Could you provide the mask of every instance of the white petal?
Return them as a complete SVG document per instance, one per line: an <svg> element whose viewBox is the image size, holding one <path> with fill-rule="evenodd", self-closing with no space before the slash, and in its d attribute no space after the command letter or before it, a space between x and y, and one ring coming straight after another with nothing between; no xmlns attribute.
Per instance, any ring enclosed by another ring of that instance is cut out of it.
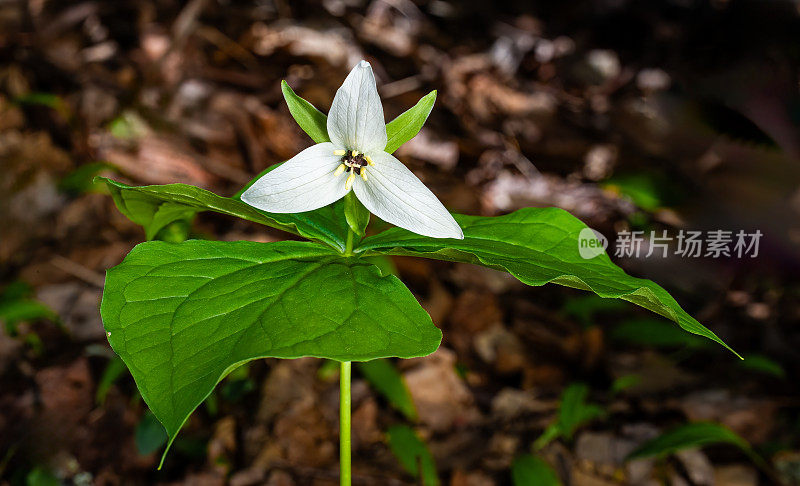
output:
<svg viewBox="0 0 800 486"><path fill-rule="evenodd" d="M334 156L335 145L329 142L315 145L304 150L277 168L264 175L241 195L241 201L262 210L274 213L293 213L309 211L325 206L343 197L347 192L344 187L345 177L334 177L334 172L341 162L341 156Z"/></svg>
<svg viewBox="0 0 800 486"><path fill-rule="evenodd" d="M357 177L353 189L357 196L367 209L383 220L418 234L438 238L450 238L463 239L463 233L459 225L436 197L408 168L393 156L384 152L370 154L374 164L366 168L367 182Z"/></svg>
<svg viewBox="0 0 800 486"><path fill-rule="evenodd" d="M370 153L384 150L387 142L384 114L376 86L375 78L370 64L363 60L354 67L336 93L327 120L327 128L330 139L334 144L353 150Z"/></svg>

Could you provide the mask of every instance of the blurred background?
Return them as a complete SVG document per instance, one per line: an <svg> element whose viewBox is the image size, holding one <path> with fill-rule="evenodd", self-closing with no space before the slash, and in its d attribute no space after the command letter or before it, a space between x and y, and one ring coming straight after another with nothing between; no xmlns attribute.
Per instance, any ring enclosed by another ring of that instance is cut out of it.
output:
<svg viewBox="0 0 800 486"><path fill-rule="evenodd" d="M654 254L615 259L627 272L661 283L689 312L746 357L745 361L637 307L560 287L529 288L501 273L473 266L397 258L392 264L445 334L441 350L425 359L383 362L354 369L354 484L446 484L457 486L544 484L543 466L569 485L713 485L799 484L800 476L800 181L800 3L788 0L608 0L567 2L419 0L190 0L0 1L0 485L76 484L323 485L338 483L338 391L336 366L317 359L255 361L231 374L187 422L160 472L155 469L164 443L163 431L143 403L128 372L107 345L98 310L105 272L145 237L142 230L119 213L104 188L91 182L97 174L135 185L183 182L230 196L268 165L287 159L312 143L291 118L280 93L281 79L325 112L348 70L363 57L373 64L388 121L435 88L439 97L425 129L396 153L454 212L500 215L525 206L561 206L615 242L620 231L677 235L680 230L763 232L757 257L688 257ZM158 236L174 242L188 237L273 241L290 237L276 230L218 215L200 214L194 222L175 223ZM698 422L713 424L704 438L730 430L743 440L684 441L655 458L625 461L630 452L664 432Z"/></svg>

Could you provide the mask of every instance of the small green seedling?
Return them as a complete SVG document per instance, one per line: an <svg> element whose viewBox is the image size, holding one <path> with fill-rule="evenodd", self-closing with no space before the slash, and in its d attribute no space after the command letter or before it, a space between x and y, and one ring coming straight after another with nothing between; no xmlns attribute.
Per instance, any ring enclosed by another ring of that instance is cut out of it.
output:
<svg viewBox="0 0 800 486"><path fill-rule="evenodd" d="M352 70L334 98L328 117L283 84L283 94L295 119L316 144L286 162L267 170L231 199L185 184L133 187L103 178L120 210L133 221L142 225L149 240L175 221L188 220L201 211L213 211L277 228L309 240L266 243L193 240L176 243L149 241L137 245L120 264L107 272L101 312L109 343L127 365L147 405L167 431L169 447L191 413L226 375L249 360L270 357L278 358L321 357L341 362L341 483L350 483L350 362L390 357L409 358L428 355L437 349L443 335L404 284L372 263L376 256L411 256L481 265L510 273L525 284L536 286L552 283L590 291L601 297L626 300L668 318L687 331L726 345L713 333L687 314L665 290L653 282L628 276L602 252L586 260L579 254L579 235L586 226L561 208L526 208L504 216L488 217L451 214L422 182L391 153L416 135L432 110L435 92L386 125L371 66L363 61ZM394 227L365 238L371 212Z"/></svg>
<svg viewBox="0 0 800 486"><path fill-rule="evenodd" d="M605 414L605 409L598 405L586 401L589 391L588 385L581 383L573 383L566 388L562 394L558 415L555 421L549 425L534 443L533 448L538 451L557 438L562 438L566 440L571 440L576 430L584 425Z"/></svg>

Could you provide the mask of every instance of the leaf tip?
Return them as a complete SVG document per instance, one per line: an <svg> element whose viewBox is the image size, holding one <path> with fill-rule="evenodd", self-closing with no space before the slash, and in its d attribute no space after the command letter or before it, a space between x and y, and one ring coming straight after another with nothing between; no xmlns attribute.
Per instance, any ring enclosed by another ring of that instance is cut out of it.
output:
<svg viewBox="0 0 800 486"><path fill-rule="evenodd" d="M282 80L281 81L281 90L285 100L288 105L289 99L290 97L295 96L296 96L293 90L286 80L284 79Z"/></svg>

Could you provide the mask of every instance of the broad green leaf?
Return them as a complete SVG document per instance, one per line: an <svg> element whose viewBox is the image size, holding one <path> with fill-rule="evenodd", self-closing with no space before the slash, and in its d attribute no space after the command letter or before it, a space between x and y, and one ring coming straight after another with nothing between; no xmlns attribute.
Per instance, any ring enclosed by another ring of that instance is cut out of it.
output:
<svg viewBox="0 0 800 486"><path fill-rule="evenodd" d="M405 143L417 135L427 119L436 100L437 92L434 90L419 100L417 104L400 115L386 125L387 137L387 145L384 151L388 153L392 153ZM291 114L302 129L311 137L314 142L319 143L330 141L327 131L327 116L320 111L307 101L297 95L286 82L282 81L281 88Z"/></svg>
<svg viewBox="0 0 800 486"><path fill-rule="evenodd" d="M394 356L406 358L428 355L437 349L442 335L409 291L395 276L381 276L378 268L358 258L346 258L317 243L287 241L275 243L227 242L191 240L178 244L153 241L137 245L121 264L107 271L101 313L110 345L128 366L146 403L165 427L171 442L189 415L227 374L246 361L265 357L292 358L312 356L345 361L359 361Z"/></svg>
<svg viewBox="0 0 800 486"><path fill-rule="evenodd" d="M398 425L389 428L387 432L389 446L391 450L405 470L411 474L421 482L419 483L428 486L437 486L440 484L434 460L427 446L410 427L403 425Z"/></svg>
<svg viewBox="0 0 800 486"><path fill-rule="evenodd" d="M607 254L603 253L590 259L583 259L579 252L579 233L587 227L582 222L560 208L524 208L507 215L496 217L454 215L464 231L464 240L427 238L399 228L392 228L362 241L356 252L368 255L375 254L403 255L477 264L509 272L525 284L536 286L552 283L594 292L601 297L623 299L643 307L674 321L685 330L712 340L735 352L713 333L687 314L664 289L651 281L630 276L611 262Z"/></svg>
<svg viewBox="0 0 800 486"><path fill-rule="evenodd" d="M437 94L436 89L419 100L417 104L400 115L386 125L387 136L388 140L384 151L388 153L392 153L405 143L416 136L426 121L434 105Z"/></svg>
<svg viewBox="0 0 800 486"><path fill-rule="evenodd" d="M626 460L630 460L654 457L663 457L685 449L701 447L712 444L730 444L739 448L757 464L762 465L763 461L754 451L747 441L723 425L709 422L698 422L680 426L664 433L660 436L647 442L629 454Z"/></svg>
<svg viewBox="0 0 800 486"><path fill-rule="evenodd" d="M135 441L137 449L140 455L147 455L156 451L166 443L168 438L164 428L153 413L147 412L140 421L135 431Z"/></svg>
<svg viewBox="0 0 800 486"><path fill-rule="evenodd" d="M588 385L581 383L573 383L566 388L562 395L557 420L549 426L544 432L534 443L534 449L539 450L553 440L560 437L569 441L578 428L605 413L603 407L585 402L589 392Z"/></svg>
<svg viewBox="0 0 800 486"><path fill-rule="evenodd" d="M119 210L130 219L145 228L147 238L151 239L163 228L174 221L190 218L200 211L211 211L241 218L322 242L340 251L345 249L348 228L344 219L342 205L330 205L311 212L291 214L268 213L252 207L237 199L219 196L211 192L191 185L179 184L140 186L130 186L105 178L98 178L106 183Z"/></svg>
<svg viewBox="0 0 800 486"><path fill-rule="evenodd" d="M386 398L392 406L405 415L409 420L416 421L418 417L415 405L407 386L403 378L390 361L385 359L378 359L357 364L360 372L371 385L376 390Z"/></svg>
<svg viewBox="0 0 800 486"><path fill-rule="evenodd" d="M376 255L368 257L364 257L365 260L368 261L376 266L380 269L382 274L387 275L391 274L394 275L399 276L398 271L391 257L383 255Z"/></svg>
<svg viewBox="0 0 800 486"><path fill-rule="evenodd" d="M295 93L284 79L281 83L282 92L291 114L300 127L311 137L314 142L321 143L330 141L327 131L327 116L321 112L310 103Z"/></svg>
<svg viewBox="0 0 800 486"><path fill-rule="evenodd" d="M517 457L512 464L512 480L514 486L560 486L561 483L556 473L548 463L539 457L533 455L527 454L522 456Z"/></svg>

